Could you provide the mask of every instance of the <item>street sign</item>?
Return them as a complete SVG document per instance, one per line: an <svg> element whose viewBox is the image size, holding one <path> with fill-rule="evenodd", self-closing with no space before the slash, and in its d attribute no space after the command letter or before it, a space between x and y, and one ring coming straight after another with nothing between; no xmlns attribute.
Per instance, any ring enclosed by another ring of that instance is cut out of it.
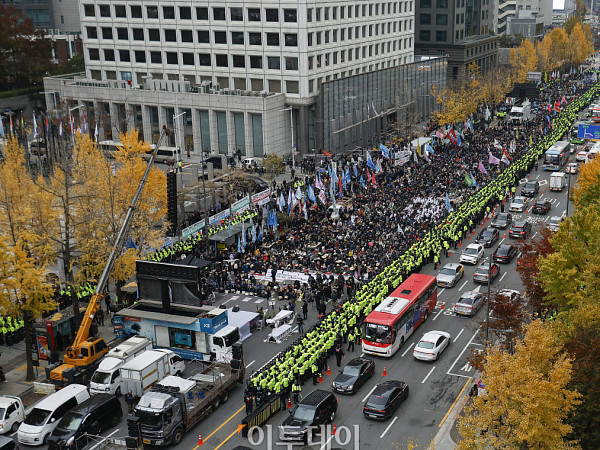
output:
<svg viewBox="0 0 600 450"><path fill-rule="evenodd" d="M578 138L583 139L600 139L600 124L578 124Z"/></svg>

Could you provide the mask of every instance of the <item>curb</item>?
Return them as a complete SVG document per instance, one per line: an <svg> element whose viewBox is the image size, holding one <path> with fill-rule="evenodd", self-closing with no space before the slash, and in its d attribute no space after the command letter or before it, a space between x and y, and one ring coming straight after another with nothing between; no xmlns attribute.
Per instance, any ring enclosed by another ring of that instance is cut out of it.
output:
<svg viewBox="0 0 600 450"><path fill-rule="evenodd" d="M468 388L471 384L473 379L478 377L474 375L467 380L459 395L455 400L449 411L440 423L438 432L427 449L432 450L452 450L455 448L456 444L452 438L451 431L455 424L456 419L468 401Z"/></svg>

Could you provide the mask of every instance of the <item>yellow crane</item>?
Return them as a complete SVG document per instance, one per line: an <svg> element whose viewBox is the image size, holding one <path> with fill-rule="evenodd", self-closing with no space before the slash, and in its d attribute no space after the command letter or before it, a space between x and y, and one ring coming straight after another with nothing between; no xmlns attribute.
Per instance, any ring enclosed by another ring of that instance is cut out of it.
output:
<svg viewBox="0 0 600 450"><path fill-rule="evenodd" d="M50 368L49 381L54 384L62 387L71 383L87 384L91 376L96 369L101 359L108 351L108 347L104 339L97 337L90 337L89 333L94 317L100 306L100 302L104 296L104 291L118 255L121 251L127 233L132 221L134 213L153 164L157 152L164 138L169 135L169 131L164 125L159 140L152 154L145 171L131 202L106 264L100 277L95 291L90 300L72 345L67 348L63 363L53 368Z"/></svg>

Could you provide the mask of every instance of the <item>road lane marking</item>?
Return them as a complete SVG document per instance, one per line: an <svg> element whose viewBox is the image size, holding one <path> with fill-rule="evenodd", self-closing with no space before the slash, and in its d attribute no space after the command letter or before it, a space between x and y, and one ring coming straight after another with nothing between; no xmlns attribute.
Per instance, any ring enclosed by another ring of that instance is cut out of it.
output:
<svg viewBox="0 0 600 450"><path fill-rule="evenodd" d="M537 230L532 237L532 239L534 239L538 233Z"/></svg>
<svg viewBox="0 0 600 450"><path fill-rule="evenodd" d="M499 281L499 282L503 282L502 281L507 274L507 272L504 272L501 277Z"/></svg>
<svg viewBox="0 0 600 450"><path fill-rule="evenodd" d="M478 284L476 288L472 290L475 292L480 292L481 286L482 288L481 284Z"/></svg>
<svg viewBox="0 0 600 450"><path fill-rule="evenodd" d="M334 435L331 435L327 441L321 446L320 450L329 449L332 447L330 446L329 445L330 441L333 439Z"/></svg>
<svg viewBox="0 0 600 450"><path fill-rule="evenodd" d="M423 380L421 383L424 384L427 380L434 370L436 366L433 366L432 368L427 375Z"/></svg>
<svg viewBox="0 0 600 450"><path fill-rule="evenodd" d="M506 239L507 238L502 238L502 240L500 240L499 245L501 245Z"/></svg>
<svg viewBox="0 0 600 450"><path fill-rule="evenodd" d="M216 447L215 450L217 450L223 446L233 435L237 433L239 434L241 429L240 430L240 425L238 425L238 428L232 432L229 436ZM197 446L192 450L196 450L199 446ZM241 408L245 408L245 406ZM242 428L245 426L241 426ZM203 440L206 441L206 439Z"/></svg>
<svg viewBox="0 0 600 450"><path fill-rule="evenodd" d="M459 291L463 291L462 290L468 282L468 280L464 280L466 281L460 286Z"/></svg>
<svg viewBox="0 0 600 450"><path fill-rule="evenodd" d="M121 430L119 429L114 430L111 434L110 434L105 437L108 438L109 438L115 434L119 431Z"/></svg>
<svg viewBox="0 0 600 450"><path fill-rule="evenodd" d="M444 292L446 288L442 288L438 293L438 295L437 293L438 297Z"/></svg>
<svg viewBox="0 0 600 450"><path fill-rule="evenodd" d="M248 364L246 365L246 369L250 367L255 361L254 359L253 361L252 361Z"/></svg>
<svg viewBox="0 0 600 450"><path fill-rule="evenodd" d="M560 205L560 202L556 202L558 203L554 206L557 207Z"/></svg>
<svg viewBox="0 0 600 450"><path fill-rule="evenodd" d="M464 331L466 329L462 328L460 332L458 334L453 341L454 342L456 342L461 335Z"/></svg>
<svg viewBox="0 0 600 450"><path fill-rule="evenodd" d="M416 343L412 343L402 354L401 357L404 357L410 350L415 344Z"/></svg>
<svg viewBox="0 0 600 450"><path fill-rule="evenodd" d="M459 399L462 395L466 388L470 383L473 378L474 377L469 377L469 378L458 395L453 403L450 407L447 412L438 426L440 429Z"/></svg>
<svg viewBox="0 0 600 450"><path fill-rule="evenodd" d="M238 410L238 411L233 414L207 437L202 440L206 441L216 433L225 425L232 419L237 415L244 409L245 409L245 405ZM237 428L233 433L232 433L217 447L214 449L216 450L219 448L232 437L234 433L238 432ZM196 450L199 446L198 445L192 450Z"/></svg>
<svg viewBox="0 0 600 450"><path fill-rule="evenodd" d="M437 319L440 314L444 312L444 309L440 309L440 310L432 320L433 321L435 321Z"/></svg>
<svg viewBox="0 0 600 450"><path fill-rule="evenodd" d="M389 430L398 418L398 416L395 416L394 418L388 426L381 435L380 438L381 440L383 437Z"/></svg>
<svg viewBox="0 0 600 450"><path fill-rule="evenodd" d="M462 377L468 377L464 375L451 373L451 372L453 368L464 353L471 344L472 342L479 332L479 328L478 328L473 335L467 344L460 353L446 373L448 375L452 375Z"/></svg>
<svg viewBox="0 0 600 450"><path fill-rule="evenodd" d="M375 389L376 389L377 385L375 385L369 392L366 397L364 397L362 401L363 403L366 402L366 401L370 396Z"/></svg>

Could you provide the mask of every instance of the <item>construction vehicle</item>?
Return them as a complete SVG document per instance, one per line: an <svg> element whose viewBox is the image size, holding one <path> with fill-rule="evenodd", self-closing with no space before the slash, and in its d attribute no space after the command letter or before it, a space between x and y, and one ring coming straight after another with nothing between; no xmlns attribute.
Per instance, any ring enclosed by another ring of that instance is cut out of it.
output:
<svg viewBox="0 0 600 450"><path fill-rule="evenodd" d="M154 163L154 158L162 142L169 133L167 128L163 127L159 140L150 159L131 202L108 259L84 314L73 343L67 348L63 364L50 365L46 370L46 374L50 382L60 387L73 383L87 384L97 368L102 357L108 352L109 348L104 339L97 337L91 337L89 331L96 313L105 294L105 289L118 255L121 251L135 211L144 187Z"/></svg>
<svg viewBox="0 0 600 450"><path fill-rule="evenodd" d="M228 400L230 390L238 383L243 383L245 368L242 360L237 364L198 362L204 366L202 370L186 379L174 376L168 376L152 386L151 391L143 395L132 413L139 418L143 443L156 446L178 445L186 432Z"/></svg>

